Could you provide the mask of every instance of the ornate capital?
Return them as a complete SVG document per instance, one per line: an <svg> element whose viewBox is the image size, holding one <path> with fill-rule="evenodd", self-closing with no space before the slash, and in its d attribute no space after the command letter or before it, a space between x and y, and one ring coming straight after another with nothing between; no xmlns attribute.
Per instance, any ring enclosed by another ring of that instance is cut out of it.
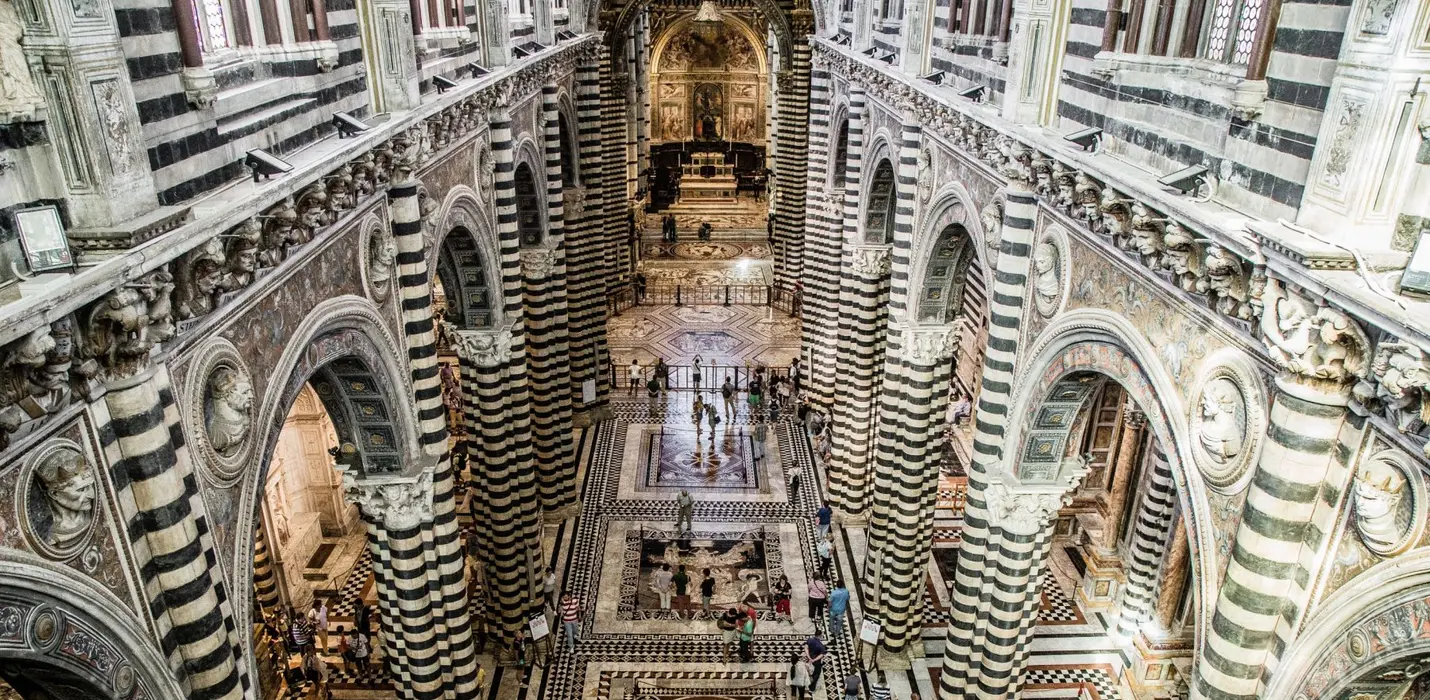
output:
<svg viewBox="0 0 1430 700"><path fill-rule="evenodd" d="M891 249L887 246L861 246L853 248L851 258L851 267L856 274L867 278L877 278L889 274L891 267Z"/></svg>
<svg viewBox="0 0 1430 700"><path fill-rule="evenodd" d="M374 522L381 523L391 530L410 530L433 518L433 477L431 471L424 471L415 477L375 480L357 480L351 472L343 472L343 486L348 497L358 504L363 514Z"/></svg>
<svg viewBox="0 0 1430 700"><path fill-rule="evenodd" d="M530 279L544 279L550 276L557 262L556 250L543 248L534 248L520 251L520 259L523 276Z"/></svg>
<svg viewBox="0 0 1430 700"><path fill-rule="evenodd" d="M511 334L509 329L502 329L478 331L472 330L459 330L444 322L442 330L449 344L461 358L465 359L479 367L488 368L500 367L508 362L511 356Z"/></svg>
<svg viewBox="0 0 1430 700"><path fill-rule="evenodd" d="M1134 405L1126 405L1124 408L1124 422L1130 428L1136 430L1140 430L1146 426L1147 422L1147 417L1145 413Z"/></svg>
<svg viewBox="0 0 1430 700"><path fill-rule="evenodd" d="M1332 390L1344 390L1354 379L1366 377L1370 344L1368 338L1355 321L1343 313L1328 306L1311 307L1304 299L1287 291L1281 281L1272 278L1267 280L1262 298L1264 306L1260 325L1261 335L1271 357L1285 372L1285 378L1298 383L1319 385Z"/></svg>
<svg viewBox="0 0 1430 700"><path fill-rule="evenodd" d="M958 347L963 328L955 326L929 329L908 328L904 332L904 350L906 358L912 362L923 365L935 365L952 358Z"/></svg>
<svg viewBox="0 0 1430 700"><path fill-rule="evenodd" d="M1001 483L990 483L985 491L985 497L992 525L1007 533L1029 536L1035 535L1048 526L1058 510L1071 502L1070 491L1016 491Z"/></svg>

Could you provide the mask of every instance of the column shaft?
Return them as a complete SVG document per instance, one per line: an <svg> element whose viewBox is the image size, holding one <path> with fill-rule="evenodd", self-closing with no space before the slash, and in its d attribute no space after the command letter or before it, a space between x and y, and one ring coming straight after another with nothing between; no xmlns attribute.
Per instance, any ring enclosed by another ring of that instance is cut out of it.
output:
<svg viewBox="0 0 1430 700"><path fill-rule="evenodd" d="M524 252L530 257L522 265L524 299L523 320L526 329L532 405L532 430L542 506L545 511L555 511L575 502L575 461L572 440L569 354L561 151L556 85L549 84L542 87L546 183L546 226L545 249Z"/></svg>
<svg viewBox="0 0 1430 700"><path fill-rule="evenodd" d="M262 611L266 614L276 613L282 604L266 534L266 523L260 518L256 524L254 532L254 581L255 597Z"/></svg>
<svg viewBox="0 0 1430 700"><path fill-rule="evenodd" d="M1127 569L1127 581L1122 590L1122 604L1118 624L1118 634L1129 639L1147 618L1151 606L1156 577L1168 536L1168 528L1176 502L1175 485L1169 463L1162 445L1159 440L1152 445L1152 471L1146 492L1135 516L1133 538L1129 553L1131 560Z"/></svg>
<svg viewBox="0 0 1430 700"><path fill-rule="evenodd" d="M1173 537L1167 548L1166 558L1162 571L1162 579L1158 589L1155 607L1155 618L1163 631L1170 631L1176 621L1181 600L1190 574L1189 559L1189 541L1185 523L1179 517L1173 529Z"/></svg>
<svg viewBox="0 0 1430 700"><path fill-rule="evenodd" d="M603 61L601 66L603 146L604 232L605 281L607 290L620 284L628 274L630 265L630 242L628 237L627 216L629 209L627 186L626 87L630 77L627 73L613 74L611 61Z"/></svg>
<svg viewBox="0 0 1430 700"><path fill-rule="evenodd" d="M604 249L604 172L602 148L600 86L597 66L583 63L576 72L577 129L581 181L584 198L574 218L566 222L569 252L568 256L571 394L573 406L584 406L582 384L588 381L596 383L596 402L603 402L608 394L607 355L605 340L606 319Z"/></svg>
<svg viewBox="0 0 1430 700"><path fill-rule="evenodd" d="M1113 481L1109 495L1108 513L1103 522L1101 547L1108 552L1116 552L1123 516L1130 491L1133 487L1132 478L1142 453L1143 432L1146 422L1145 416L1134 405L1128 404L1124 408L1124 412L1114 468Z"/></svg>
<svg viewBox="0 0 1430 700"><path fill-rule="evenodd" d="M152 368L111 388L105 399L112 439L120 457L112 462L112 479L119 489L119 498L133 545L145 579L144 585L150 609L154 612L161 636L159 643L165 655L180 662L182 678L191 698L236 700L244 694L239 670L220 601L228 598L219 590L220 580L207 562L193 501L199 497L195 485L178 458L183 445L172 443L172 436L183 434L172 427L167 413L175 408L165 372Z"/></svg>
<svg viewBox="0 0 1430 700"><path fill-rule="evenodd" d="M864 149L863 134L866 109L866 93L862 87L850 84L846 152L846 161L832 165L844 168L844 189L833 193L842 203L841 219L831 223L832 264L835 268L835 274L828 289L830 310L828 318L821 320L824 326L822 338L811 359L810 373L816 393L824 403L834 405L838 386L842 383L839 377L846 376L838 373L838 348L842 347L841 326L850 315L844 307L845 295L843 284L850 268L848 246L858 239L859 188Z"/></svg>
<svg viewBox="0 0 1430 700"><path fill-rule="evenodd" d="M802 309L802 357L805 361L805 385L812 389L819 403L829 405L833 399L835 348L837 338L841 211L833 206L834 193L827 191L831 169L843 169L844 162L834 163L832 152L837 135L830 120L830 75L822 65L812 72L810 104L810 137L807 209L808 224L806 231L804 290ZM837 193L842 201L842 190Z"/></svg>
<svg viewBox="0 0 1430 700"><path fill-rule="evenodd" d="M832 463L827 465L831 505L845 515L866 515L868 494L871 429L877 389L880 385L888 319L889 273L889 252L887 246L846 248L844 269L848 271L844 277L840 292L840 316L836 354L836 374L838 378L832 412Z"/></svg>
<svg viewBox="0 0 1430 700"><path fill-rule="evenodd" d="M779 143L776 155L774 204L775 228L774 232L775 284L789 287L802 280L805 215L805 189L808 146L811 56L811 48L803 36L793 42L788 68L778 74L777 138Z"/></svg>
<svg viewBox="0 0 1430 700"><path fill-rule="evenodd" d="M1276 378L1278 392L1271 408L1266 442L1259 456L1229 563L1212 618L1208 638L1196 670L1192 698L1254 699L1261 683L1276 632L1300 568L1299 560L1325 481L1334 463L1349 458L1349 453L1338 449L1340 432L1346 417L1346 397L1344 391L1304 384L1288 372Z"/></svg>
<svg viewBox="0 0 1430 700"><path fill-rule="evenodd" d="M952 611L940 684L940 698L965 698L963 681L976 657L972 636L978 615L982 572L988 557L989 518L985 496L990 472L999 466L1009 419L1009 405L1020 333L1022 308L1027 287L1033 226L1036 215L1035 199L1026 182L1011 182L1006 197L994 286L989 299L989 337L977 407L975 412L973 458L969 468L963 532L955 574Z"/></svg>

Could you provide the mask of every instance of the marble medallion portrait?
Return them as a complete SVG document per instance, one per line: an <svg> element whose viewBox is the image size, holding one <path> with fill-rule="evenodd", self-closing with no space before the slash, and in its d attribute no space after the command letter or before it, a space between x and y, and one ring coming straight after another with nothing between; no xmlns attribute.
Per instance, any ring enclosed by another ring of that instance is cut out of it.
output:
<svg viewBox="0 0 1430 700"><path fill-rule="evenodd" d="M1240 483L1249 473L1265 431L1266 417L1260 379L1247 359L1234 351L1225 351L1214 358L1203 373L1195 391L1189 418L1194 438L1191 447L1197 465L1209 485L1224 492L1233 491L1244 485Z"/></svg>
<svg viewBox="0 0 1430 700"><path fill-rule="evenodd" d="M184 404L192 441L195 446L201 473L209 477L215 486L228 486L242 474L244 464L253 447L253 426L256 392L252 378L236 347L220 339L214 339L199 350L184 374Z"/></svg>
<svg viewBox="0 0 1430 700"><path fill-rule="evenodd" d="M1033 289L1034 308L1042 318L1050 318L1058 313L1065 297L1064 288L1069 275L1069 263L1067 251L1066 234L1059 226L1050 226L1038 239L1032 253L1031 285Z"/></svg>
<svg viewBox="0 0 1430 700"><path fill-rule="evenodd" d="M96 519L97 475L80 446L66 439L54 439L40 447L29 465L22 486L23 497L19 501L27 533L38 551L55 559L64 559L78 552L88 540Z"/></svg>
<svg viewBox="0 0 1430 700"><path fill-rule="evenodd" d="M1350 524L1367 550L1382 557L1392 556L1405 550L1418 540L1426 516L1425 489L1418 472L1411 463L1395 450L1386 449L1370 457L1357 469L1353 480L1351 498L1353 509Z"/></svg>

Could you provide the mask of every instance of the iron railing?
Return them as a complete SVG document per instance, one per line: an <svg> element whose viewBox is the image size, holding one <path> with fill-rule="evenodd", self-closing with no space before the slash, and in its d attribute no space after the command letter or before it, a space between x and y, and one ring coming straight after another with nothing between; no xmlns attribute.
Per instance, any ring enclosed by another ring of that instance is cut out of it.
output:
<svg viewBox="0 0 1430 700"><path fill-rule="evenodd" d="M770 306L796 317L800 315L802 308L802 293L799 289L772 285L640 285L631 282L608 292L608 313L613 317L635 306L652 305L737 305Z"/></svg>

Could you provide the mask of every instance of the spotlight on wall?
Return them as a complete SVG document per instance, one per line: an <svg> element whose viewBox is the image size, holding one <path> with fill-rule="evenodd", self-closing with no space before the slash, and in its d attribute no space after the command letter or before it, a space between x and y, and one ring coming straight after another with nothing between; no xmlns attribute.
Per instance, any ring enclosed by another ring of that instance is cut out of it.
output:
<svg viewBox="0 0 1430 700"><path fill-rule="evenodd" d="M568 30L562 30L557 32L556 37L559 41L566 41L577 38L576 34Z"/></svg>
<svg viewBox="0 0 1430 700"><path fill-rule="evenodd" d="M438 93L441 94L448 90L458 86L457 82L442 76L434 76L432 80L434 86Z"/></svg>
<svg viewBox="0 0 1430 700"><path fill-rule="evenodd" d="M471 76L475 78L487 75L490 71L476 64L470 64Z"/></svg>
<svg viewBox="0 0 1430 700"><path fill-rule="evenodd" d="M1207 167L1200 165L1193 165L1171 173L1158 178L1158 184L1177 190L1183 194L1194 194L1204 187L1211 189L1211 179Z"/></svg>
<svg viewBox="0 0 1430 700"><path fill-rule="evenodd" d="M865 56L871 57L875 57L878 51L877 47L871 47L862 52Z"/></svg>
<svg viewBox="0 0 1430 700"><path fill-rule="evenodd" d="M976 85L957 92L959 96L969 99L976 103L981 102L985 91L985 86L981 85Z"/></svg>
<svg viewBox="0 0 1430 700"><path fill-rule="evenodd" d="M940 86L946 74L943 70L938 70L920 77L921 79Z"/></svg>
<svg viewBox="0 0 1430 700"><path fill-rule="evenodd" d="M1102 129L1095 127L1089 127L1064 135L1065 140L1074 143L1085 151L1096 152L1100 146L1100 142Z"/></svg>
<svg viewBox="0 0 1430 700"><path fill-rule="evenodd" d="M836 45L849 46L851 43L851 38L848 34L837 36L833 41Z"/></svg>
<svg viewBox="0 0 1430 700"><path fill-rule="evenodd" d="M367 131L371 128L368 124L344 112L334 112L332 120L332 125L337 129L340 138L354 137L359 133Z"/></svg>
<svg viewBox="0 0 1430 700"><path fill-rule="evenodd" d="M258 182L261 175L265 180L274 175L280 175L294 170L292 165L262 149L254 149L247 152L243 162L244 165L252 170L253 182Z"/></svg>
<svg viewBox="0 0 1430 700"><path fill-rule="evenodd" d="M529 55L529 51L521 46L517 46L512 48L512 58L517 59L523 58Z"/></svg>
<svg viewBox="0 0 1430 700"><path fill-rule="evenodd" d="M898 57L895 51L889 51L880 59L886 63L893 64L894 60Z"/></svg>

